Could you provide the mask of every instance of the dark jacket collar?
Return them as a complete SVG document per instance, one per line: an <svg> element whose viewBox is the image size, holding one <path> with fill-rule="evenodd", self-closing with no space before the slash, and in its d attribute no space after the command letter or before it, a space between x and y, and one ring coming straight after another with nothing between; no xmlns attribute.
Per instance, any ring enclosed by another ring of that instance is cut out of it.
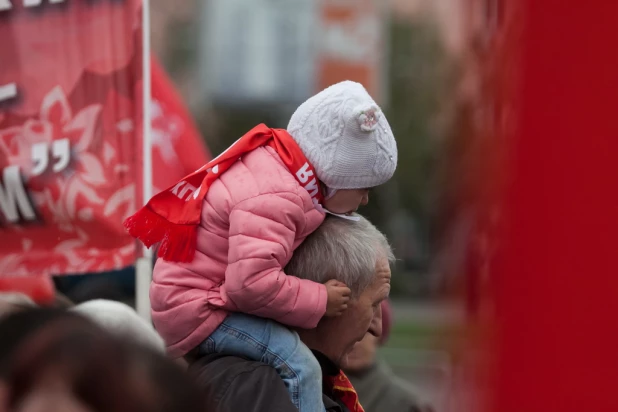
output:
<svg viewBox="0 0 618 412"><path fill-rule="evenodd" d="M327 387L323 382L323 400L326 411L339 412L349 412L347 408L337 397L333 395L331 388ZM323 376L337 376L340 372L340 368L325 355L319 351L313 350L312 351L321 367Z"/></svg>
<svg viewBox="0 0 618 412"><path fill-rule="evenodd" d="M337 376L340 372L340 368L325 355L317 350L311 350L319 363L323 373L323 375L332 376Z"/></svg>

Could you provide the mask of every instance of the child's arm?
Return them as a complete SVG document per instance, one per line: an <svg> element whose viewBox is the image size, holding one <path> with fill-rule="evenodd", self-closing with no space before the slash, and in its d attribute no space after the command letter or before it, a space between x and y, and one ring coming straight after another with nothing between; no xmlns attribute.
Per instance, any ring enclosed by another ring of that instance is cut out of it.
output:
<svg viewBox="0 0 618 412"><path fill-rule="evenodd" d="M251 198L237 204L230 214L228 265L225 276L225 282L221 287L221 294L225 302L224 308L270 318L291 326L307 328L315 327L326 311L327 301L327 290L325 285L287 275L282 270L291 257L296 234L303 231L305 227L305 212L301 198L293 193L286 192L275 194L266 194Z"/></svg>

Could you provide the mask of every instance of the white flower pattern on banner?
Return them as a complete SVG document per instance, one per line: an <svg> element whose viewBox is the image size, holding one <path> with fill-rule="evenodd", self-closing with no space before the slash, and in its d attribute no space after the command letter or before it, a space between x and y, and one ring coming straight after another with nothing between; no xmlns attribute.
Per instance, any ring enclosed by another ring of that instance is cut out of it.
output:
<svg viewBox="0 0 618 412"><path fill-rule="evenodd" d="M151 105L152 127L151 132L153 149L158 150L163 161L169 166L173 166L181 162L177 153L175 147L183 132L184 128L184 123L180 117L172 113L165 111L162 103L155 99L151 99Z"/></svg>
<svg viewBox="0 0 618 412"><path fill-rule="evenodd" d="M133 103L114 92L110 92L106 103L88 105L74 113L62 87L56 86L44 97L38 116L25 120L22 125L0 130L0 159L8 165L18 164L28 183L28 189L35 206L46 227L54 226L59 238L48 241L54 244L53 251L60 259L40 270L46 273L79 273L125 266L134 260L135 242L125 234L120 224L135 208L136 187L133 164L127 164L136 154L128 153L135 145L133 121L134 113ZM36 260L37 254L49 253L49 245L28 231L33 229L26 226L13 225L2 228L14 238L20 238L21 253L10 253L0 258L0 271L22 276L33 272L27 261ZM46 143L50 145L57 140L66 138L70 141L71 157L68 167L58 173L53 173L51 165L40 175L32 176L31 146L36 143ZM109 236L121 244L110 244Z"/></svg>

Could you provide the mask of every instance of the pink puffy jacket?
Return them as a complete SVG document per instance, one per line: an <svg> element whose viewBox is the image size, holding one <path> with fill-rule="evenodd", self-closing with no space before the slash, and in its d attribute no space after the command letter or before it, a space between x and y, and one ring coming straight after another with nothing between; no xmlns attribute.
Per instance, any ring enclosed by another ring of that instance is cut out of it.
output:
<svg viewBox="0 0 618 412"><path fill-rule="evenodd" d="M180 263L157 260L150 290L153 323L166 343L169 355L173 357L182 356L197 346L215 330L230 312L237 311L273 319L287 325L305 328L314 328L326 311L327 293L324 285L286 275L282 270L290 259L295 248L323 222L324 214L315 208L308 193L288 170L271 147L261 147L246 155L223 174L210 188L203 205L200 225L198 229L196 255L191 263Z"/></svg>

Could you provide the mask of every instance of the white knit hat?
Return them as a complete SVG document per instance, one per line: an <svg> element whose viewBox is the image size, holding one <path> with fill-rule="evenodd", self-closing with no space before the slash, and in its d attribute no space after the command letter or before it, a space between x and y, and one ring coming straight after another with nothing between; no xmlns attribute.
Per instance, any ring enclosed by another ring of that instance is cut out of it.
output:
<svg viewBox="0 0 618 412"><path fill-rule="evenodd" d="M160 353L165 353L165 345L163 340L151 325L143 319L130 307L124 303L108 300L98 299L85 302L78 305L71 309L73 311L89 319L110 333L118 337L127 339L133 342L147 347Z"/></svg>
<svg viewBox="0 0 618 412"><path fill-rule="evenodd" d="M392 131L385 117L375 102L361 84L350 81L345 81L329 87L301 104L291 118L287 130L299 145L304 154L314 167L319 179L330 189L358 189L375 187L388 181L395 172L397 161L397 147Z"/></svg>

